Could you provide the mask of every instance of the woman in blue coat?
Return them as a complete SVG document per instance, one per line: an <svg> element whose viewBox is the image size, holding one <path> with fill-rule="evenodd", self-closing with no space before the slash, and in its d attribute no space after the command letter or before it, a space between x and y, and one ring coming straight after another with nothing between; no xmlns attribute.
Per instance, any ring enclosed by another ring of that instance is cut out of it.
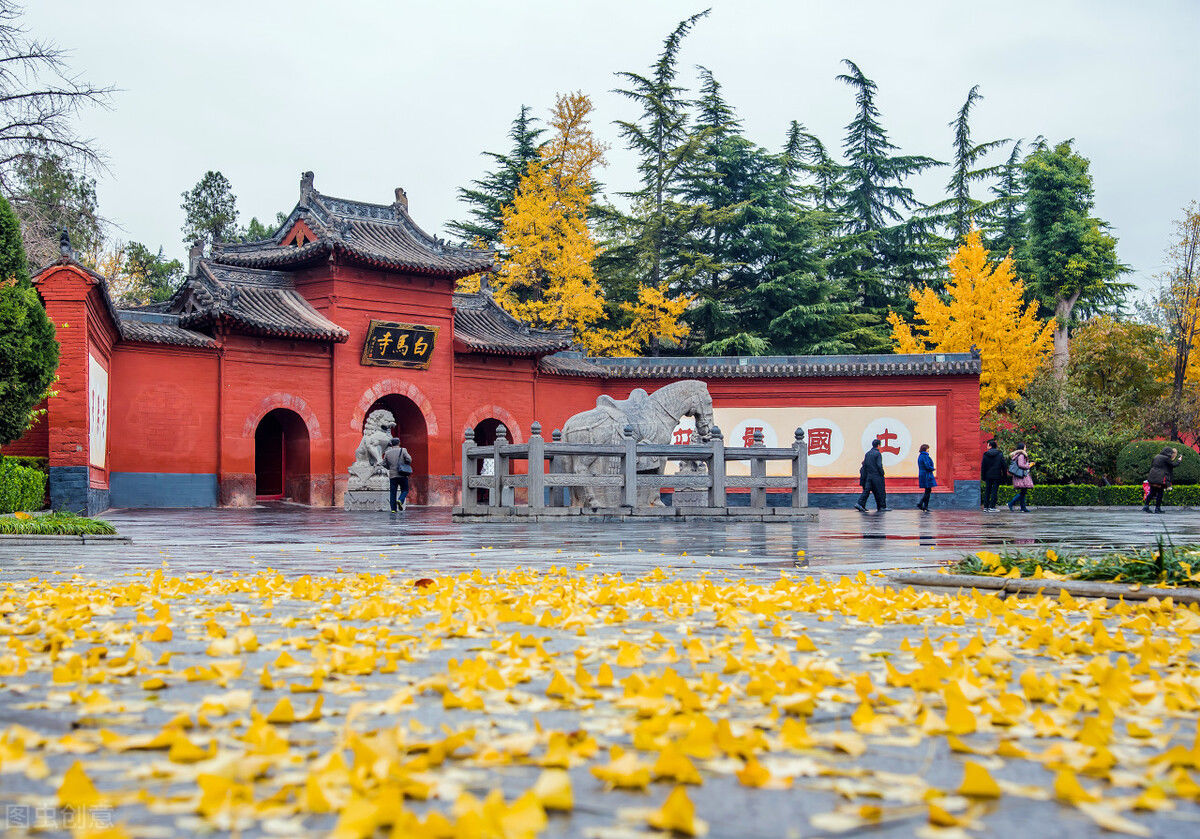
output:
<svg viewBox="0 0 1200 839"><path fill-rule="evenodd" d="M928 452L929 444L921 444L917 461L919 472L919 486L925 491L917 507L922 510L927 512L932 488L936 486L937 482L934 476L935 468L934 461Z"/></svg>

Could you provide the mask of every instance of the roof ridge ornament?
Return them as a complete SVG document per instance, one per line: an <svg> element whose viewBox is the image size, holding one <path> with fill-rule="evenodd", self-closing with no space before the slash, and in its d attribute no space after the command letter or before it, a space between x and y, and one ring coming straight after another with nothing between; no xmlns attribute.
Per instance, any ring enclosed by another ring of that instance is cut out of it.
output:
<svg viewBox="0 0 1200 839"><path fill-rule="evenodd" d="M60 250L62 261L67 262L74 260L74 253L68 229L65 225L61 228L60 237Z"/></svg>
<svg viewBox="0 0 1200 839"><path fill-rule="evenodd" d="M407 213L409 206L408 198L406 192L403 187L397 186L394 191L395 199L393 206Z"/></svg>
<svg viewBox="0 0 1200 839"><path fill-rule="evenodd" d="M301 203L306 203L315 190L314 185L314 173L311 171L306 171L302 173L300 183L300 197Z"/></svg>

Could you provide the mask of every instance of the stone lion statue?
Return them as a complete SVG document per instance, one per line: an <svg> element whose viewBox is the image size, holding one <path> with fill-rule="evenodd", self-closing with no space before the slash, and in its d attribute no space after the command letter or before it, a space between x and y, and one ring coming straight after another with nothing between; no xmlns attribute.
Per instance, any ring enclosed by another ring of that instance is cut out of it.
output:
<svg viewBox="0 0 1200 839"><path fill-rule="evenodd" d="M383 464L383 453L391 441L396 423L393 415L388 410L380 409L371 412L367 418L362 439L355 453L355 463L349 468L350 475L347 490L363 490L388 489L387 471Z"/></svg>

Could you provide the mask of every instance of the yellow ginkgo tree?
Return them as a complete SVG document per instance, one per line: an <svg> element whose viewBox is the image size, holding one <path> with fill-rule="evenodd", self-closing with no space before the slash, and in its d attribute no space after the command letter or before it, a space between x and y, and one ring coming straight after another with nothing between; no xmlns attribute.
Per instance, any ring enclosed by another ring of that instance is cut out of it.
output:
<svg viewBox="0 0 1200 839"><path fill-rule="evenodd" d="M1053 345L1053 323L1038 319L1036 302L1024 303L1024 283L1015 276L1010 255L997 264L990 263L979 230L971 231L949 262L950 278L944 298L929 288L909 291L915 306L915 323L909 324L893 311L888 314L896 350L901 353L940 352L968 352L972 346L979 348L982 359L980 383L980 411L985 413L1018 395L1020 390L1042 367Z"/></svg>
<svg viewBox="0 0 1200 839"><path fill-rule="evenodd" d="M523 176L511 203L504 207L500 237L501 249L508 255L495 276L495 300L516 318L540 327L571 329L578 343L595 355L633 354L644 349L653 339L675 342L687 335L687 327L679 320L691 298L669 298L664 287L639 287L637 301L619 307L629 323L621 329L605 328L605 296L592 267L599 250L589 229L587 213L594 183L593 171L604 163L605 146L596 140L588 123L593 104L583 92L558 95L550 123L554 134ZM474 285L461 284L460 290L474 290Z"/></svg>

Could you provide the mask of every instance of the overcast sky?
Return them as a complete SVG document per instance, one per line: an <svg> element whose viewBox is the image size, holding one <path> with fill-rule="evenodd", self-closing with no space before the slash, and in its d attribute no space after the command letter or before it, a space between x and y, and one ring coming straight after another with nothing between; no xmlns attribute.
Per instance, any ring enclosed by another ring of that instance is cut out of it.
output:
<svg viewBox="0 0 1200 839"><path fill-rule="evenodd" d="M118 86L111 110L87 113L81 128L107 152L110 166L97 185L101 212L120 226L115 235L182 256L180 195L210 169L220 169L233 183L243 223L294 207L301 171L312 169L322 193L389 204L397 184L406 188L415 221L444 236L446 221L464 216L455 191L486 170L485 150L507 150L507 130L522 103L544 117L557 92L581 90L594 98L594 131L613 146L600 177L610 191L633 186L633 159L620 145L612 120L636 118L632 104L613 93L616 70L646 71L677 21L706 7L705 2L631 0L508 2L316 2L40 0L26 4L28 28L72 51L71 66L92 83ZM711 68L752 139L776 151L796 118L836 150L854 107L852 91L834 78L849 57L878 85L883 124L902 152L950 159L951 119L975 83L985 98L976 107L972 127L975 139L1047 137L1051 142L1071 138L1092 164L1098 216L1112 223L1120 255L1144 287L1161 268L1172 221L1186 202L1200 198L1197 134L1200 127L1200 3L1195 0L1035 0L1031 2L802 2L798 0L716 0L681 50L681 81L695 89L695 65ZM919 198L930 203L942 197L945 169L913 181Z"/></svg>

